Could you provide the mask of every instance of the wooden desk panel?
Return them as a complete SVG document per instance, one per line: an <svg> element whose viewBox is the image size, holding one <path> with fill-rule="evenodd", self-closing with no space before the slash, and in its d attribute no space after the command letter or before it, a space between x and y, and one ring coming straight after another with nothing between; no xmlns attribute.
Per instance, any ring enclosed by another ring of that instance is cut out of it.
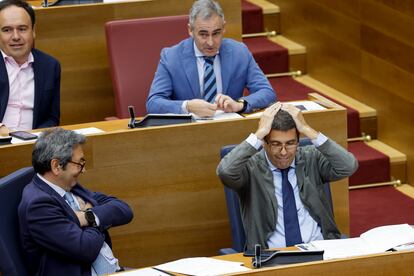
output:
<svg viewBox="0 0 414 276"><path fill-rule="evenodd" d="M122 120L67 126L68 130L94 126L109 132L89 136L85 149L87 162L86 171L79 179L87 188L116 196L128 202L134 211L134 220L128 225L112 229L111 234L115 253L123 265L131 267L141 267L189 256L207 256L216 255L219 248L231 246L231 237L223 188L215 172L219 159L219 150L223 145L239 143L257 129L258 118L247 118L227 121L216 121L140 129L126 130L127 120ZM309 112L304 114L308 123L344 146L346 145L346 112L342 107L319 112ZM22 167L30 165L31 157L32 143L21 145L0 146L0 175L5 175ZM341 230L349 234L348 201L347 180L333 184L335 216Z"/></svg>
<svg viewBox="0 0 414 276"><path fill-rule="evenodd" d="M248 272L231 274L232 275L250 275L265 276L269 275L288 276L295 276L299 275L303 276L310 275L333 275L338 276L361 275L367 276L388 275L412 275L412 264L414 261L414 251L407 251L403 252L391 252L344 259L321 261L275 267L256 269ZM233 254L224 256L214 257L217 258L232 261L244 262L246 266L252 268L251 263L251 258L244 257L240 254Z"/></svg>

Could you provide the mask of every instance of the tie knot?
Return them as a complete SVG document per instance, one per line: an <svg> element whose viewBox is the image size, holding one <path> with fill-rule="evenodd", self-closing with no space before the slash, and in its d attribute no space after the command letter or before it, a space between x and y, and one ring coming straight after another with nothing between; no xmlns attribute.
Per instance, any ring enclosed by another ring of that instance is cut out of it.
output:
<svg viewBox="0 0 414 276"><path fill-rule="evenodd" d="M209 64L209 65L213 65L215 57L216 56L204 56L204 58L205 62Z"/></svg>
<svg viewBox="0 0 414 276"><path fill-rule="evenodd" d="M290 169L290 167L284 169L280 169L281 173L283 177L287 176Z"/></svg>

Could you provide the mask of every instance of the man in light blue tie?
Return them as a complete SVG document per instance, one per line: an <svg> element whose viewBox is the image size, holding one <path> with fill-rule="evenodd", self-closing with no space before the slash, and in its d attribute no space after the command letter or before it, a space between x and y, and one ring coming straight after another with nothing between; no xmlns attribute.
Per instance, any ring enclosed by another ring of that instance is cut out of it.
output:
<svg viewBox="0 0 414 276"><path fill-rule="evenodd" d="M161 58L151 86L146 105L147 113L193 113L201 117L213 116L218 109L227 112L249 113L255 110L264 108L276 101L276 95L265 76L255 61L252 55L244 44L231 39L222 39L225 32L225 23L223 11L217 1L207 0L199 0L194 3L190 11L188 29L190 37L171 47L162 49ZM245 88L249 91L249 96L242 96Z"/></svg>
<svg viewBox="0 0 414 276"><path fill-rule="evenodd" d="M217 173L224 184L237 192L240 198L242 218L246 236L246 245L248 249L253 249L256 243L265 248L280 248L314 240L341 238L335 222L330 204L324 189L325 183L342 179L353 174L358 167L357 161L353 155L321 133L316 131L307 124L300 110L294 106L278 102L266 109L260 119L258 129L222 159L217 169ZM298 147L300 133L311 140L313 145Z"/></svg>
<svg viewBox="0 0 414 276"><path fill-rule="evenodd" d="M86 142L86 137L73 131L56 128L42 132L34 147L32 155L32 163L36 174L31 182L24 189L18 211L22 244L28 267L31 275L66 275L91 276L112 273L121 269L118 260L114 257L111 247L111 241L107 230L111 227L125 224L131 221L133 216L131 208L124 202L114 197L87 190L78 183L78 178L85 170L86 161L82 145Z"/></svg>

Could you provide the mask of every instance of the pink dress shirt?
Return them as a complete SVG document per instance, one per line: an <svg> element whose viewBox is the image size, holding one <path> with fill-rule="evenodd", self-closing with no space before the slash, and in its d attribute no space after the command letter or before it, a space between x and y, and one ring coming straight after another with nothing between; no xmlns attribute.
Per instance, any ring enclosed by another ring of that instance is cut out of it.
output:
<svg viewBox="0 0 414 276"><path fill-rule="evenodd" d="M11 57L2 52L2 55L7 69L9 84L9 96L6 110L3 118L2 123L11 130L32 130L33 121L34 93L35 86L34 81L34 73L32 64L35 60L31 52L27 61L23 64L21 66Z"/></svg>

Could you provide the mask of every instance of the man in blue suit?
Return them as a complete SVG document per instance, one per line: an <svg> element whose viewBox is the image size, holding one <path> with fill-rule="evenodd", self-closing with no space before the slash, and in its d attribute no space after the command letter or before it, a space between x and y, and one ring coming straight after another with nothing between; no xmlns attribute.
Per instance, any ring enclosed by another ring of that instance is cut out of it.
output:
<svg viewBox="0 0 414 276"><path fill-rule="evenodd" d="M118 261L114 256L111 249L111 241L107 230L111 227L126 224L132 220L133 214L129 206L119 199L96 192L92 192L81 186L78 182L78 177L84 172L86 162L82 146L85 142L85 137L72 131L55 128L46 131L41 134L34 147L32 155L32 163L36 174L31 182L24 189L18 211L22 245L30 275L51 275L91 276L112 273L121 270Z"/></svg>
<svg viewBox="0 0 414 276"><path fill-rule="evenodd" d="M245 45L231 39L222 39L225 32L225 23L223 11L217 2L210 0L199 0L194 3L190 12L188 29L191 37L170 48L164 48L161 53L161 58L148 96L146 105L148 113L193 113L201 117L213 116L216 111L247 113L266 107L277 99L268 81ZM243 97L243 92L246 87L251 95Z"/></svg>
<svg viewBox="0 0 414 276"><path fill-rule="evenodd" d="M35 33L34 29L35 23L35 14L31 6L24 1L16 0L7 0L0 2L0 47L2 55L0 59L0 134L8 133L9 129L16 130L25 130L55 126L59 125L60 115L60 78L61 72L59 62L52 57L38 50L33 48Z"/></svg>

